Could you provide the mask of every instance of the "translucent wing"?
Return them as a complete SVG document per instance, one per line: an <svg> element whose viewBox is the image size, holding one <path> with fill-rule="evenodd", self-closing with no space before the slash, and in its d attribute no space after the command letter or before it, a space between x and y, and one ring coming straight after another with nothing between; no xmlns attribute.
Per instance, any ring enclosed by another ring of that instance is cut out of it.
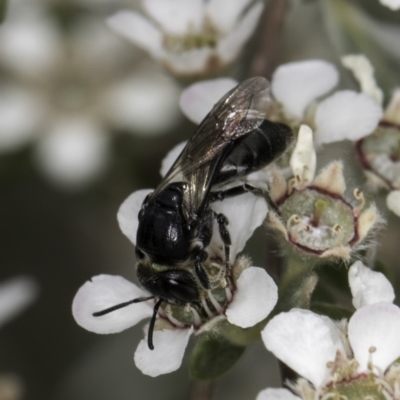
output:
<svg viewBox="0 0 400 400"><path fill-rule="evenodd" d="M213 183L213 178L231 146L236 140L257 128L264 120L271 102L270 85L266 78L256 77L247 80L235 87L218 102L196 129L193 135L152 196L156 195L172 182L185 182L185 191L183 208L184 214L188 221L195 219L204 205L208 193Z"/></svg>

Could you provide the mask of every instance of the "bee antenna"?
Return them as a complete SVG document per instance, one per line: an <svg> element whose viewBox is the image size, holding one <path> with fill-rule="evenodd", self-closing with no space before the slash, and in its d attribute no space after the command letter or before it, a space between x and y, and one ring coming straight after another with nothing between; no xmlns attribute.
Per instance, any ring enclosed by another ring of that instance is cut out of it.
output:
<svg viewBox="0 0 400 400"><path fill-rule="evenodd" d="M129 305L135 303L143 302L154 298L154 296L150 296L148 297L142 297L138 298L122 303L113 306L108 308L101 311L95 312L92 315L95 317L103 316L104 315Z"/></svg>
<svg viewBox="0 0 400 400"><path fill-rule="evenodd" d="M161 299L159 299L156 303L153 310L153 315L150 321L148 333L148 346L150 350L154 350L153 339L153 335L156 317L158 313L159 308L163 300Z"/></svg>

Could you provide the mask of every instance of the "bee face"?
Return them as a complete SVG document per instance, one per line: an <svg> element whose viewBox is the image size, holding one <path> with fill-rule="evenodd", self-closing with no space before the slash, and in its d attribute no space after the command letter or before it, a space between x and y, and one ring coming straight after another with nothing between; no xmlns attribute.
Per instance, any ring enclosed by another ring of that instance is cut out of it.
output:
<svg viewBox="0 0 400 400"><path fill-rule="evenodd" d="M150 292L151 294L167 303L180 305L184 305L188 303L196 303L200 301L200 295L197 281L191 272L185 269L173 269L149 262L151 260L143 260L138 263L137 268L137 276L139 281L143 288Z"/></svg>

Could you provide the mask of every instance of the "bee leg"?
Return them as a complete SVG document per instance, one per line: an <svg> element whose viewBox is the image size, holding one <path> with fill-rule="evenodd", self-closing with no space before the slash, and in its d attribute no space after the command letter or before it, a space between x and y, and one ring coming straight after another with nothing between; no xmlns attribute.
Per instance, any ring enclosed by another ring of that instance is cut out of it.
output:
<svg viewBox="0 0 400 400"><path fill-rule="evenodd" d="M251 193L257 196L263 197L271 208L277 213L279 213L278 207L271 198L268 192L259 188L258 188L246 183L242 185L238 186L225 190L210 193L210 202L221 201L228 198L240 195L246 193Z"/></svg>
<svg viewBox="0 0 400 400"><path fill-rule="evenodd" d="M227 226L229 222L227 218L224 214L221 213L217 214L215 213L214 215L217 221L219 228L219 232L224 245L225 256L225 260L226 276L230 277L230 263L229 265L230 253L231 239Z"/></svg>
<svg viewBox="0 0 400 400"><path fill-rule="evenodd" d="M210 287L208 276L203 266L202 267L202 262L206 260L208 256L207 252L203 250L201 250L196 256L194 260L195 271L197 276L199 279L201 284L204 288L208 290Z"/></svg>
<svg viewBox="0 0 400 400"><path fill-rule="evenodd" d="M210 287L210 285L207 273L203 267L202 262L206 261L208 257L208 253L204 250L209 244L211 240L213 232L213 217L211 209L204 216L198 229L193 245L192 259L194 260L195 272L200 281L201 285L208 290Z"/></svg>

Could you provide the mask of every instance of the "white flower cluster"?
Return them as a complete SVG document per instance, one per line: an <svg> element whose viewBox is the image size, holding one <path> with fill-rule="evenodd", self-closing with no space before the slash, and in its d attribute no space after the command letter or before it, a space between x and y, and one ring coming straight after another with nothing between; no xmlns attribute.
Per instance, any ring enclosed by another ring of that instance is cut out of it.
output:
<svg viewBox="0 0 400 400"><path fill-rule="evenodd" d="M268 172L264 170L251 175L245 179L260 179L271 184L270 198L277 204L279 211L268 214L288 239L304 251L306 246L302 241L306 240L314 246L318 240L326 247L310 248L311 252L320 256L332 256L348 259L353 248L365 238L370 230L380 219L374 205L363 211L365 202L361 192L355 191L355 201L360 204L353 206L343 198L346 189L341 162L332 163L315 178L316 162L315 143L326 143L346 139L357 140L371 133L377 125L382 115L381 107L367 94L348 91L339 92L316 103L315 99L327 93L337 84L338 74L332 64L319 60L312 60L281 66L275 72L271 87L276 101L268 118L275 121L286 123L296 129L300 127L296 146L292 153L290 164L295 179L289 181L275 168ZM248 260L239 255L245 244L256 228L262 224L268 213L267 202L262 198L248 193L213 203L210 208L216 213L222 213L228 218L231 240L229 264L232 270L233 287L223 287L227 296L217 300L212 290L208 291L207 298L202 299L202 307L208 318L201 318L193 306L177 307L166 304L160 308L155 325L154 337L155 349L150 351L145 339L140 342L134 357L136 365L145 374L156 376L176 370L181 364L185 349L191 336L210 331L217 332L222 321L244 328L252 327L266 318L277 303L277 286L263 269L251 266ZM90 331L105 334L119 332L153 315L154 299L120 308L99 317L93 314L149 295L122 277L101 275L82 285L73 301L73 314L78 324ZM188 117L198 123L209 111L216 101L236 84L235 80L227 79L196 83L183 92L180 100L181 108ZM121 229L135 246L138 227L138 214L145 198L153 190L148 189L135 192L124 201L118 213L118 221ZM316 216L312 218L305 212L309 222L298 224L306 228L297 227L292 231L294 219L288 214L288 221L284 222L285 215L284 203L289 200L292 194L309 197L308 203L302 200L294 199L293 203L305 207L307 203ZM224 258L223 245L216 221L213 236L207 250L212 267L218 267ZM161 175L165 175L183 149L184 143L175 147L162 162ZM294 310L288 314L293 315L315 315L308 311Z"/></svg>
<svg viewBox="0 0 400 400"><path fill-rule="evenodd" d="M276 106L272 108L268 116L269 119L287 123L296 131L301 124L307 124L314 132L314 141L317 145L335 142L347 139L355 141L373 132L382 116L382 108L369 95L349 90L338 91L322 100L315 102L318 98L328 94L338 83L339 75L335 66L323 60L308 60L281 65L274 73L271 82L272 93L276 101ZM199 123L223 93L235 86L237 82L231 79L224 78L196 83L186 89L181 96L181 108L185 115L195 123Z"/></svg>
<svg viewBox="0 0 400 400"><path fill-rule="evenodd" d="M258 395L257 400L290 399L339 398L345 395L347 399L366 398L377 396L387 399L398 399L400 378L396 364L392 365L400 355L400 308L392 303L395 297L393 287L383 274L371 270L358 260L349 270L349 283L353 297L353 305L357 310L348 321L337 322L308 310L293 309L288 312L279 314L270 321L262 332L262 337L267 349L274 353L277 357L313 385L301 380L291 386L298 396L294 395L286 389L266 389Z"/></svg>
<svg viewBox="0 0 400 400"><path fill-rule="evenodd" d="M104 171L109 160L111 137L108 133L112 129L121 129L144 135L155 135L165 133L179 121L178 105L179 88L174 81L153 67L143 66L130 73L131 64L135 57L129 46L108 28L100 18L76 13L69 30L63 29L56 17L41 1L10 1L6 20L0 25L0 66L2 70L2 80L0 84L0 154L17 151L28 144L33 144L34 161L45 176L58 185L65 188L82 187L96 178Z"/></svg>
<svg viewBox="0 0 400 400"><path fill-rule="evenodd" d="M215 311L210 310L206 302L203 304L209 317L201 321L192 307L187 310L195 315L192 324L179 321L168 306L160 310L154 334L154 350L149 350L146 338L140 342L135 352L134 360L136 365L145 375L156 376L174 371L180 367L186 346L191 335L198 335L208 331L218 331L218 325L225 320L234 325L244 328L252 327L267 317L277 303L277 286L269 275L261 268L250 266L249 260L237 256L243 249L247 240L251 237L255 229L263 223L268 211L264 198L249 193L212 204L213 212L225 214L229 221L229 231L231 236L230 259L235 287L229 295L229 301L221 304L209 293L210 299ZM150 295L134 284L119 276L100 275L85 283L79 290L74 299L72 308L74 317L78 324L90 331L103 334L116 333L135 325L142 320L151 317L153 313L154 300L133 304L128 307L119 309L101 317L94 317L93 313L133 299ZM135 246L138 226L138 214L145 198L152 190L147 189L134 192L122 204L118 213L118 220L121 230ZM210 259L224 260L223 245L216 226L214 226L214 235L208 249ZM163 161L163 170L168 170L175 160L178 153L174 148Z"/></svg>
<svg viewBox="0 0 400 400"><path fill-rule="evenodd" d="M260 1L242 0L143 0L142 5L149 18L144 17L141 13L128 10L120 11L108 19L109 26L117 32L141 48L147 51L151 56L177 75L197 75L214 73L233 62L245 43L254 31L263 9L263 3Z"/></svg>

